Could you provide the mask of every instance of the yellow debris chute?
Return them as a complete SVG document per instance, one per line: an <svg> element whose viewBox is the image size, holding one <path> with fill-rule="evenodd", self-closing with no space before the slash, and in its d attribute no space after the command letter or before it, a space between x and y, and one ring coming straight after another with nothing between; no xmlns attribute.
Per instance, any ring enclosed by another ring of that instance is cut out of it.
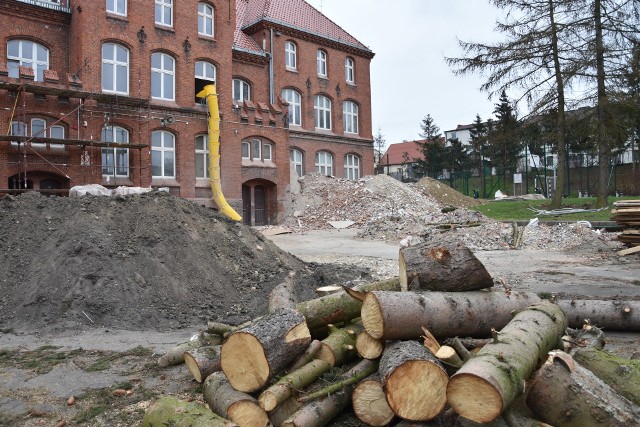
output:
<svg viewBox="0 0 640 427"><path fill-rule="evenodd" d="M229 205L224 196L221 189L220 168L220 120L216 85L206 85L203 90L196 94L197 97L206 99L209 112L208 124L209 152L210 158L208 168L209 168L210 182L213 200L220 212L235 221L241 221L242 217Z"/></svg>

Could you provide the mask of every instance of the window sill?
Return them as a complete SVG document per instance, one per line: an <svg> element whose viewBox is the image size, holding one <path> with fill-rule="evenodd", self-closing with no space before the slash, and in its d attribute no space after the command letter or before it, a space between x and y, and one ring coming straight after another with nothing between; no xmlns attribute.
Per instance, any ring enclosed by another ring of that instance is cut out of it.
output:
<svg viewBox="0 0 640 427"><path fill-rule="evenodd" d="M347 81L346 84L348 86L356 88L355 87L357 86L355 82L351 82Z"/></svg>
<svg viewBox="0 0 640 427"><path fill-rule="evenodd" d="M172 108L176 108L179 107L175 100L168 100L156 98L151 98L150 104L152 105L168 107Z"/></svg>
<svg viewBox="0 0 640 427"><path fill-rule="evenodd" d="M327 75L322 75L318 74L317 76L320 80L324 80L324 81L328 82L329 80Z"/></svg>
<svg viewBox="0 0 640 427"><path fill-rule="evenodd" d="M297 74L299 74L299 72L297 68L294 68L286 67L286 71L289 72Z"/></svg>
<svg viewBox="0 0 640 427"><path fill-rule="evenodd" d="M175 178L167 177L152 177L152 185L161 187L163 186L176 187L181 186Z"/></svg>
<svg viewBox="0 0 640 427"><path fill-rule="evenodd" d="M112 12L108 12L107 10L106 14L108 19L111 19L124 22L127 23L129 22L127 15L123 15Z"/></svg>
<svg viewBox="0 0 640 427"><path fill-rule="evenodd" d="M217 41L215 37L216 36L204 34L198 33L198 38L205 41L216 43Z"/></svg>
<svg viewBox="0 0 640 427"><path fill-rule="evenodd" d="M123 176L114 178L113 175L102 175L102 185L107 186L133 186L133 182L131 181L130 177L125 177Z"/></svg>
<svg viewBox="0 0 640 427"><path fill-rule="evenodd" d="M211 185L210 180L209 178L196 177L196 185L195 183L196 188L210 188Z"/></svg>
<svg viewBox="0 0 640 427"><path fill-rule="evenodd" d="M241 166L244 167L248 167L267 168L276 168L276 165L271 161L255 161L244 159L241 162Z"/></svg>
<svg viewBox="0 0 640 427"><path fill-rule="evenodd" d="M162 24L156 23L155 24L155 29L158 30L169 33L171 33L175 34L175 29L172 27L174 26L166 26Z"/></svg>

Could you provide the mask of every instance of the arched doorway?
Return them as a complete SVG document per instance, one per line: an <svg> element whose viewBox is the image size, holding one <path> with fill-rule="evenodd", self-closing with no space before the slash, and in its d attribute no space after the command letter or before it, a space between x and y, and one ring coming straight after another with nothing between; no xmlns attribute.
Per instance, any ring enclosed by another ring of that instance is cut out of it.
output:
<svg viewBox="0 0 640 427"><path fill-rule="evenodd" d="M269 181L263 180L252 180L243 184L242 188L243 208L243 222L248 225L259 226L273 224L277 215L277 188L275 184Z"/></svg>
<svg viewBox="0 0 640 427"><path fill-rule="evenodd" d="M64 195L70 187L70 182L69 178L48 172L36 171L28 171L30 172L16 174L8 178L8 188L16 190L35 190L47 195Z"/></svg>

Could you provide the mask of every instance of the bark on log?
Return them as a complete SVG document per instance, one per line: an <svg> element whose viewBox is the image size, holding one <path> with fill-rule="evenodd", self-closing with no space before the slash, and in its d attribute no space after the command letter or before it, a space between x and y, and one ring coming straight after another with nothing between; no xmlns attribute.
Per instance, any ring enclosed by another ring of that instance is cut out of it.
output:
<svg viewBox="0 0 640 427"><path fill-rule="evenodd" d="M421 290L444 291L468 291L488 288L493 286L493 280L484 266L475 256L469 248L459 243L425 243L400 249L399 260L399 270L401 287L403 291L417 291Z"/></svg>
<svg viewBox="0 0 640 427"><path fill-rule="evenodd" d="M170 425L176 427L238 427L238 425L217 415L204 406L193 402L187 402L171 397L162 397L146 409L142 423L142 427L157 427Z"/></svg>
<svg viewBox="0 0 640 427"><path fill-rule="evenodd" d="M201 332L191 337L191 338L188 342L180 344L170 349L162 356L157 361L158 365L162 367L174 366L184 362L184 352L197 348L207 346L217 345L221 344L222 340L221 336L210 334L206 332Z"/></svg>
<svg viewBox="0 0 640 427"><path fill-rule="evenodd" d="M356 339L356 348L358 353L361 357L365 359L374 360L380 357L384 349L384 342L380 340L375 339L369 335L366 331L361 331L358 335Z"/></svg>
<svg viewBox="0 0 640 427"><path fill-rule="evenodd" d="M570 368L562 359L556 358L553 351L543 367L538 370L531 383L527 400L528 405L536 414L538 418L556 427L571 426L626 426L637 425L640 417L640 411L638 406L621 396L591 372L574 362ZM563 359L572 357L563 352Z"/></svg>
<svg viewBox="0 0 640 427"><path fill-rule="evenodd" d="M358 419L366 424L373 426L384 426L391 422L395 415L386 400L386 396L382 386L379 374L373 374L358 384L355 388L352 394L352 405L354 413Z"/></svg>
<svg viewBox="0 0 640 427"><path fill-rule="evenodd" d="M512 313L523 309L533 303L541 301L537 295L527 292L512 292L508 295L503 292L481 291L459 292L396 292L374 291L367 294L361 310L363 324L367 332L376 339L397 340L418 339L421 335L423 326L429 329L436 338L443 338L459 336L489 336L492 328L501 329L512 319Z"/></svg>
<svg viewBox="0 0 640 427"><path fill-rule="evenodd" d="M310 362L315 359L315 356L322 346L321 342L318 340L313 340L302 355L288 368L288 372L292 372L304 366Z"/></svg>
<svg viewBox="0 0 640 427"><path fill-rule="evenodd" d="M567 316L568 322L568 326L572 328L581 328L587 318L590 324L609 331L640 331L640 300L559 300L554 302L564 310Z"/></svg>
<svg viewBox="0 0 640 427"><path fill-rule="evenodd" d="M473 421L483 423L495 420L513 401L515 397L523 391L524 381L532 374L539 360L544 358L549 351L557 347L566 327L566 318L562 310L551 302L543 301L520 312L514 318L500 333L498 342L490 342L474 357L467 362L463 366L451 379L447 388L447 401L458 414Z"/></svg>
<svg viewBox="0 0 640 427"><path fill-rule="evenodd" d="M298 398L299 401L305 403L320 399L340 391L348 387L354 387L357 383L378 370L378 361L361 360L357 367L353 367L359 370L351 375L345 378L344 374L341 380L321 389L304 395Z"/></svg>
<svg viewBox="0 0 640 427"><path fill-rule="evenodd" d="M324 361L315 359L299 369L279 379L277 383L271 386L260 394L259 399L260 406L267 411L272 411L293 395L294 391L303 389L314 382L331 369L331 365Z"/></svg>
<svg viewBox="0 0 640 427"><path fill-rule="evenodd" d="M463 361L454 348L449 346L441 346L439 350L437 351L435 355L441 362L454 368L459 368L463 365Z"/></svg>
<svg viewBox="0 0 640 427"><path fill-rule="evenodd" d="M637 405L640 405L640 360L634 360L628 359L600 350L593 348L585 348L577 351L573 356L576 361L582 366L590 371L621 395Z"/></svg>
<svg viewBox="0 0 640 427"><path fill-rule="evenodd" d="M576 351L582 348L590 348L603 349L606 343L604 332L599 328L586 323L585 323L581 329L577 329L567 328L566 335L562 338L564 346L563 350L568 353L572 354Z"/></svg>
<svg viewBox="0 0 640 427"><path fill-rule="evenodd" d="M184 357L185 364L192 375L197 382L201 383L210 375L221 370L220 357L220 345L216 346L210 346L202 347L185 352Z"/></svg>
<svg viewBox="0 0 640 427"><path fill-rule="evenodd" d="M242 427L264 427L268 424L269 420L267 413L259 405L257 400L248 394L235 390L229 383L223 372L215 372L206 379L203 385L203 395L205 400L213 412L236 423Z"/></svg>
<svg viewBox="0 0 640 427"><path fill-rule="evenodd" d="M283 282L273 288L270 293L268 299L268 313L272 313L282 308L295 309L297 302L295 296L295 272L290 272Z"/></svg>
<svg viewBox="0 0 640 427"><path fill-rule="evenodd" d="M304 318L298 311L284 309L266 316L244 329L236 331L229 336L221 346L221 363L222 369L232 386L238 390L249 393L259 390L272 378L279 373L304 352L312 340Z"/></svg>
<svg viewBox="0 0 640 427"><path fill-rule="evenodd" d="M466 337L462 338L456 337L454 338L448 338L443 340L443 344L451 346L457 349L456 345L461 345L465 347L469 351L480 349L489 342L492 340L486 338L482 339ZM455 344L455 341L458 341L459 344Z"/></svg>
<svg viewBox="0 0 640 427"><path fill-rule="evenodd" d="M444 409L446 402L446 389L449 378L443 366L428 349L416 341L395 342L386 347L380 361L379 372L389 405L394 413L402 418L414 421L427 421L436 417Z"/></svg>
<svg viewBox="0 0 640 427"><path fill-rule="evenodd" d="M231 332L237 329L238 327L218 322L210 321L207 324L207 332L211 334L222 336Z"/></svg>
<svg viewBox="0 0 640 427"><path fill-rule="evenodd" d="M363 330L361 323L351 323L342 328L337 328L333 325L329 325L329 333L328 337L321 341L321 347L315 357L326 362L332 366L339 366L354 358L357 354L355 346L356 342L357 334Z"/></svg>
<svg viewBox="0 0 640 427"><path fill-rule="evenodd" d="M470 352L469 351L457 337L456 337L451 340L451 347L453 347L464 363L472 357Z"/></svg>
<svg viewBox="0 0 640 427"><path fill-rule="evenodd" d="M282 403L282 404L272 411L268 413L271 422L273 426L280 426L301 408L304 405L296 400L295 397L291 397Z"/></svg>
<svg viewBox="0 0 640 427"><path fill-rule="evenodd" d="M346 293L338 293L329 295L308 301L298 303L296 307L305 317L310 330L314 330L330 324L337 324L349 321L360 316L361 302L353 298ZM354 287L355 291L368 292L374 290L391 290L400 291L400 286L399 279L396 278L387 280L376 282Z"/></svg>

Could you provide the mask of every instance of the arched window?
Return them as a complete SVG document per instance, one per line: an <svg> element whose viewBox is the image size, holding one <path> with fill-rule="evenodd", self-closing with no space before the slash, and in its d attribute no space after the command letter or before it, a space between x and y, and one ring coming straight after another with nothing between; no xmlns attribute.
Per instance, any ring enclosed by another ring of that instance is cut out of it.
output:
<svg viewBox="0 0 640 427"><path fill-rule="evenodd" d="M297 47L295 43L291 41L287 41L285 44L285 60L286 68L293 70L297 69Z"/></svg>
<svg viewBox="0 0 640 427"><path fill-rule="evenodd" d="M301 101L302 97L300 93L293 89L284 89L282 92L282 98L288 102L289 104L288 110L289 114L289 124L294 125L301 126Z"/></svg>
<svg viewBox="0 0 640 427"><path fill-rule="evenodd" d="M292 148L291 150L290 148L290 161L291 163L294 167L298 176L303 176L304 171L303 170L303 154L300 150Z"/></svg>
<svg viewBox="0 0 640 427"><path fill-rule="evenodd" d="M39 137L43 138L47 137L46 130L46 120L38 118L33 118L35 119L31 119L31 136L37 138ZM32 147L44 147L47 145L44 143L39 143L31 142Z"/></svg>
<svg viewBox="0 0 640 427"><path fill-rule="evenodd" d="M316 95L314 98L314 104L315 128L329 130L331 129L331 100L325 96L321 95Z"/></svg>
<svg viewBox="0 0 640 427"><path fill-rule="evenodd" d="M19 78L19 66L30 67L34 70L34 81L44 81L44 70L49 69L49 51L46 47L34 42L26 40L12 40L7 43L7 62L9 77Z"/></svg>
<svg viewBox="0 0 640 427"><path fill-rule="evenodd" d="M152 98L166 100L175 100L175 62L172 57L164 53L154 53L151 57L151 70L152 74L151 83L151 92Z"/></svg>
<svg viewBox="0 0 640 427"><path fill-rule="evenodd" d="M347 83L354 83L355 79L354 74L354 61L352 58L348 57L345 60L345 79Z"/></svg>
<svg viewBox="0 0 640 427"><path fill-rule="evenodd" d="M318 50L317 53L317 72L318 76L323 77L327 77L327 54L326 52L322 50Z"/></svg>
<svg viewBox="0 0 640 427"><path fill-rule="evenodd" d="M254 162L273 162L273 145L270 143L257 138L255 138L250 141L242 141L241 146L241 158L244 160L248 160Z"/></svg>
<svg viewBox="0 0 640 427"><path fill-rule="evenodd" d="M333 176L333 156L329 153L324 151L316 152L315 158L315 162L316 172L328 176Z"/></svg>
<svg viewBox="0 0 640 427"><path fill-rule="evenodd" d="M19 121L12 121L11 124L11 129L10 134L14 136L27 136L27 124L23 122ZM11 141L11 145L15 147L19 145L17 144L22 141L22 139L18 139L15 141Z"/></svg>
<svg viewBox="0 0 640 427"><path fill-rule="evenodd" d="M204 61L197 61L195 64L195 93L194 95L199 93L207 85L211 84L215 84L216 80L216 75L217 71L215 66L211 63ZM196 103L200 102L204 102L204 100L196 97L195 99Z"/></svg>
<svg viewBox="0 0 640 427"><path fill-rule="evenodd" d="M168 26L170 27L173 26L173 0L155 0L155 22L157 25Z"/></svg>
<svg viewBox="0 0 640 427"><path fill-rule="evenodd" d="M344 177L349 180L356 180L360 178L360 158L353 154L347 154L344 159Z"/></svg>
<svg viewBox="0 0 640 427"><path fill-rule="evenodd" d="M233 91L232 95L234 100L238 101L251 100L250 87L249 83L244 80L240 79L233 79Z"/></svg>
<svg viewBox="0 0 640 427"><path fill-rule="evenodd" d="M198 135L195 140L195 170L196 178L209 178L209 172L208 168L209 162L209 140L208 135Z"/></svg>
<svg viewBox="0 0 640 427"><path fill-rule="evenodd" d="M125 177L129 177L129 150L126 148L120 148L102 147L102 175L106 176ZM101 134L101 141L106 142L129 143L129 132L125 129L121 127L112 125L103 127Z"/></svg>
<svg viewBox="0 0 640 427"><path fill-rule="evenodd" d="M358 105L351 101L345 101L343 104L343 117L344 131L347 133L358 134Z"/></svg>
<svg viewBox="0 0 640 427"><path fill-rule="evenodd" d="M214 11L213 7L205 3L198 3L198 32L200 35L211 36L211 38L214 34Z"/></svg>
<svg viewBox="0 0 640 427"><path fill-rule="evenodd" d="M105 43L102 47L102 91L106 93L115 93L128 95L129 91L129 50L120 45L112 43Z"/></svg>
<svg viewBox="0 0 640 427"><path fill-rule="evenodd" d="M152 178L171 178L175 177L175 137L172 133L165 131L152 131L151 143L152 147L151 153L152 167Z"/></svg>

